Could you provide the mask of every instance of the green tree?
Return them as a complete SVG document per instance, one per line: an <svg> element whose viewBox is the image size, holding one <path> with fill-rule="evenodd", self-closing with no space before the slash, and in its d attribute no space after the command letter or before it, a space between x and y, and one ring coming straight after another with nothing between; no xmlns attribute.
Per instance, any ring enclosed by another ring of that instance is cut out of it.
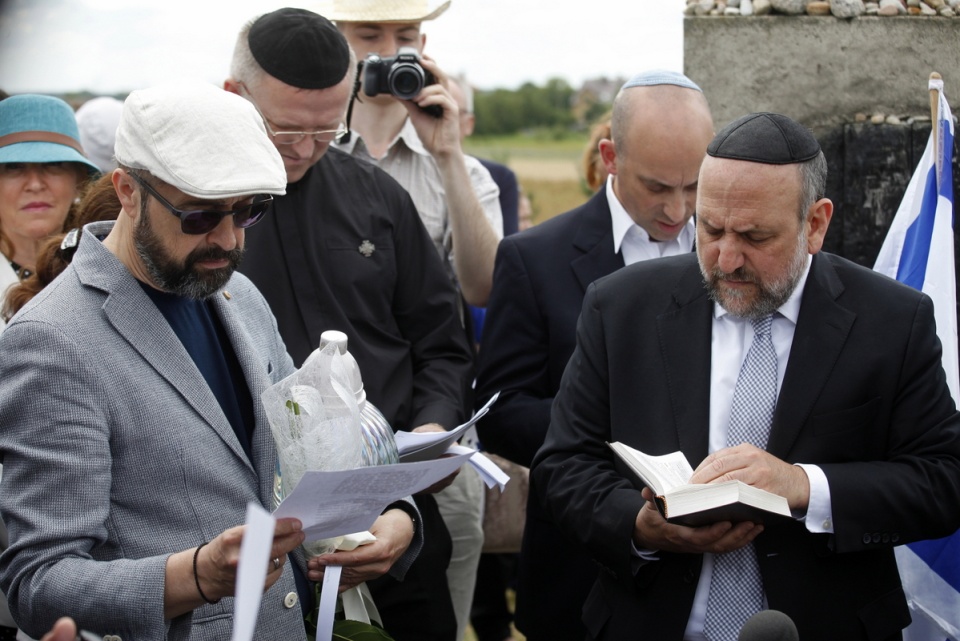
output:
<svg viewBox="0 0 960 641"><path fill-rule="evenodd" d="M476 134L481 136L490 135L506 135L538 129L560 130L572 127L576 121L571 107L575 91L566 81L560 78L552 78L542 87L529 82L524 84L516 90L499 89L476 92L474 98L474 109L476 117Z"/></svg>

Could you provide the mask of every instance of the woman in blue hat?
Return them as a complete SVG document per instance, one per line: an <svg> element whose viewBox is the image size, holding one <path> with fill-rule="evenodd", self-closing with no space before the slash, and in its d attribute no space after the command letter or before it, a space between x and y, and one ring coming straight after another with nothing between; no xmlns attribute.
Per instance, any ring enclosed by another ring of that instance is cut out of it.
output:
<svg viewBox="0 0 960 641"><path fill-rule="evenodd" d="M3 99L0 103L0 301L10 286L29 276L35 267L35 259L38 247L47 236L60 232L82 184L100 172L84 155L79 140L79 134L73 111L67 103L54 97L27 94ZM4 599L0 594L0 641L15 638L17 631ZM0 544L5 545L7 532L0 522ZM0 317L0 332L6 324Z"/></svg>
<svg viewBox="0 0 960 641"><path fill-rule="evenodd" d="M79 141L79 134L73 111L66 102L50 96L23 94L0 101L0 299L10 285L28 276L34 270L37 249L44 238L60 231L83 183L100 172L85 156Z"/></svg>

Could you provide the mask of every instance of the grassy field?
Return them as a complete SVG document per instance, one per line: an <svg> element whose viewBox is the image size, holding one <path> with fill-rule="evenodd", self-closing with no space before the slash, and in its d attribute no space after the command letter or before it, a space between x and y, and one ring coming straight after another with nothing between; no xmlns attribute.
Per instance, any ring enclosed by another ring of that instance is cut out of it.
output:
<svg viewBox="0 0 960 641"><path fill-rule="evenodd" d="M560 139L547 135L521 135L493 138L470 138L465 141L465 150L471 155L496 161L507 165L516 173L522 189L531 200L534 223L540 222L583 203L590 196L584 187L580 165L582 153L587 140L586 136L566 136Z"/></svg>

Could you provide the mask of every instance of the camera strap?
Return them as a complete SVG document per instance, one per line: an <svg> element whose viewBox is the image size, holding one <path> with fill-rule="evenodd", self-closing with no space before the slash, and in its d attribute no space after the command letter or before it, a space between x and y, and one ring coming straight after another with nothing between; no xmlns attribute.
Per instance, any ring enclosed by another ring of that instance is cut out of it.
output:
<svg viewBox="0 0 960 641"><path fill-rule="evenodd" d="M359 94L362 82L362 74L364 63L362 60L357 63L357 71L346 115L346 126L347 130L345 134L341 137L340 142L345 143L349 143L352 136L351 125L352 113L355 101L363 101L359 98Z"/></svg>

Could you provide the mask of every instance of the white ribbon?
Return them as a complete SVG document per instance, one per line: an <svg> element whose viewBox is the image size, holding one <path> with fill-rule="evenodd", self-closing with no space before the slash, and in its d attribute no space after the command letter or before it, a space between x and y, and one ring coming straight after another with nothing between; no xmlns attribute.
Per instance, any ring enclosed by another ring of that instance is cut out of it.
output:
<svg viewBox="0 0 960 641"><path fill-rule="evenodd" d="M342 566L327 566L324 571L324 576L321 591L321 596L319 605L316 641L332 641L332 634L336 605L338 588L342 571Z"/></svg>

